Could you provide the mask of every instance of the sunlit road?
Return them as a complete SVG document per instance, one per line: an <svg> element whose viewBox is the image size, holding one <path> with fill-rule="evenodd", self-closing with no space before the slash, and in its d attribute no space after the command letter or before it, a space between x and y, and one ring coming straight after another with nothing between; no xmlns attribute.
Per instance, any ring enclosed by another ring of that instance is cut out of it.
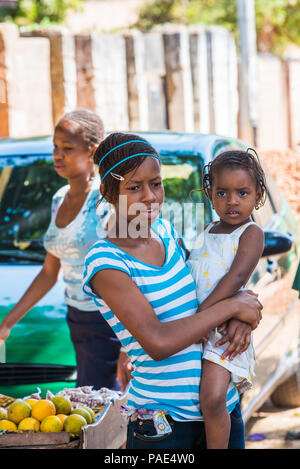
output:
<svg viewBox="0 0 300 469"><path fill-rule="evenodd" d="M268 401L259 411L255 413L246 426L246 449L300 449L300 439L294 440L286 440L285 438L288 431L300 431L300 407L291 409L283 408L276 408ZM259 441L253 441L253 438L258 438L264 435L266 438Z"/></svg>

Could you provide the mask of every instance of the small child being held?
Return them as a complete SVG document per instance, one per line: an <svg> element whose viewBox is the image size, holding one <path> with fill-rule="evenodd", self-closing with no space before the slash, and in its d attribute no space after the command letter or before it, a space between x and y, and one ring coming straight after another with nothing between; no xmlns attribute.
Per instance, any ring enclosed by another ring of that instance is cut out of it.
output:
<svg viewBox="0 0 300 469"><path fill-rule="evenodd" d="M198 242L192 250L188 262L189 267L196 283L199 308L204 309L223 299L233 295L246 285L262 254L264 247L264 234L262 229L251 220L252 211L263 205L266 191L265 176L259 161L249 150L230 150L222 153L204 167L203 188L220 220L205 226L204 239ZM228 345L215 346L222 336L217 330L210 332L208 339L204 344L200 390L200 404L205 426L207 448L227 448L230 434L230 417L226 407L226 395L230 378L242 393L251 386L254 364L254 350L251 342L248 349L232 360L222 357Z"/></svg>

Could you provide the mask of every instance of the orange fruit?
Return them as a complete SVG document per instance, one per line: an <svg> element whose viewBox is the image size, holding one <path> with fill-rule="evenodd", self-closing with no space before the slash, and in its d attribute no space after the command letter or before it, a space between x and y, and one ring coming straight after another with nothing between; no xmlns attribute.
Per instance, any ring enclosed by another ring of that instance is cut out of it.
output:
<svg viewBox="0 0 300 469"><path fill-rule="evenodd" d="M32 409L34 405L38 402L40 401L38 399L30 398L28 399L26 399L25 402L29 404L31 407Z"/></svg>
<svg viewBox="0 0 300 469"><path fill-rule="evenodd" d="M0 431L1 431L5 430L10 432L17 431L17 427L15 423L9 420L3 419L1 420L0 421Z"/></svg>
<svg viewBox="0 0 300 469"><path fill-rule="evenodd" d="M56 408L56 414L63 414L68 415L71 413L72 407L71 401L67 398L63 396L55 396L55 397L51 399L51 400L54 404Z"/></svg>
<svg viewBox="0 0 300 469"><path fill-rule="evenodd" d="M5 419L7 419L7 410L5 408L1 407L0 408L0 420Z"/></svg>
<svg viewBox="0 0 300 469"><path fill-rule="evenodd" d="M64 424L65 421L67 417L67 415L63 414L57 414L56 416L60 419L63 424Z"/></svg>
<svg viewBox="0 0 300 469"><path fill-rule="evenodd" d="M8 406L7 411L7 419L17 424L23 419L31 416L31 409L30 405L25 402L25 401L21 399L18 399Z"/></svg>
<svg viewBox="0 0 300 469"><path fill-rule="evenodd" d="M21 421L18 426L18 431L31 431L38 432L40 428L40 423L37 419L30 417L22 420Z"/></svg>
<svg viewBox="0 0 300 469"><path fill-rule="evenodd" d="M41 422L47 417L52 415L53 417L56 413L56 409L54 403L49 400L45 399L40 399L34 406L32 410L32 416Z"/></svg>
<svg viewBox="0 0 300 469"><path fill-rule="evenodd" d="M50 415L43 419L40 426L40 431L43 432L59 432L63 430L63 424L59 418L55 415Z"/></svg>
<svg viewBox="0 0 300 469"><path fill-rule="evenodd" d="M87 422L84 417L78 414L73 414L69 416L68 416L64 423L64 430L71 433L73 435L79 436L81 431L82 427L87 424Z"/></svg>

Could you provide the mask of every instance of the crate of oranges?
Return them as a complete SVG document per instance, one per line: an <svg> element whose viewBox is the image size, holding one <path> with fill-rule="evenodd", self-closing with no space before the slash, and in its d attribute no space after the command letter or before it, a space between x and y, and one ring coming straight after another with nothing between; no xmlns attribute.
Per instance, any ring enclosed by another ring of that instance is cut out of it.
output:
<svg viewBox="0 0 300 469"><path fill-rule="evenodd" d="M72 403L67 397L57 395L50 399L37 399L33 398L23 399L14 399L7 396L0 395L0 447L12 447L25 446L40 447L52 445L56 447L70 445L80 447L80 441L81 429L85 426L94 423L95 419L95 412L89 407L83 405L72 410Z"/></svg>

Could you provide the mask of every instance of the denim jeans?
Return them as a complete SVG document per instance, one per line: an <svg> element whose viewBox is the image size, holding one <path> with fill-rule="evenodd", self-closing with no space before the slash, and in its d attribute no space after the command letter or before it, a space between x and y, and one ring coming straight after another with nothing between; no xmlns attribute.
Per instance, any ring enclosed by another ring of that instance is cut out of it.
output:
<svg viewBox="0 0 300 469"><path fill-rule="evenodd" d="M245 435L244 424L242 418L241 405L237 404L231 414L231 429L229 441L228 449L245 449Z"/></svg>
<svg viewBox="0 0 300 469"><path fill-rule="evenodd" d="M116 380L117 372L117 364L121 345L110 326L98 311L82 311L72 306L68 306L67 322L70 329L71 339L76 353L77 371L77 378L76 387L92 385L96 389L103 387L111 389L120 390L120 383Z"/></svg>
<svg viewBox="0 0 300 469"><path fill-rule="evenodd" d="M161 450L166 449L186 449L197 450L206 448L204 423L199 421L185 422L174 421L171 417L167 417L172 429L172 433L166 436L155 438L150 437L156 434L155 428L152 420L136 420L129 423L128 428L126 449L157 449ZM243 423L240 404L237 404L231 414L231 429L228 449L245 449L245 444L244 425Z"/></svg>

